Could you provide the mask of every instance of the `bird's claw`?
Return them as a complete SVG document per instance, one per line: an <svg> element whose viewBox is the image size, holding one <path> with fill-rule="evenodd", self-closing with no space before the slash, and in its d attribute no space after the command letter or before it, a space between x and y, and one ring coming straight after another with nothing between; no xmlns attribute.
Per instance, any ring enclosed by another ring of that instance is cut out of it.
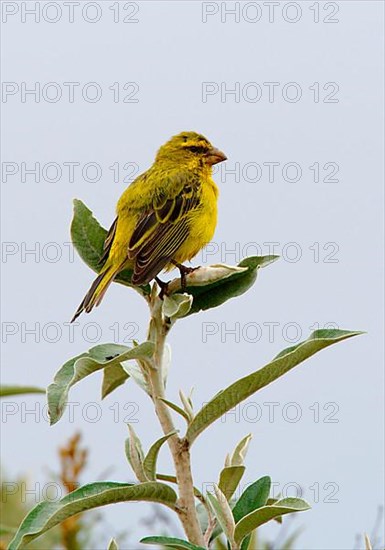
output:
<svg viewBox="0 0 385 550"><path fill-rule="evenodd" d="M159 298L162 300L165 298L163 297L168 295L168 289L169 283L167 282L162 281L157 277L155 277L156 282L160 288Z"/></svg>
<svg viewBox="0 0 385 550"><path fill-rule="evenodd" d="M186 275L191 273L200 267L201 266L193 267L186 266L177 262L173 261L172 263L179 269L181 281L181 288L184 292L185 291L187 286Z"/></svg>

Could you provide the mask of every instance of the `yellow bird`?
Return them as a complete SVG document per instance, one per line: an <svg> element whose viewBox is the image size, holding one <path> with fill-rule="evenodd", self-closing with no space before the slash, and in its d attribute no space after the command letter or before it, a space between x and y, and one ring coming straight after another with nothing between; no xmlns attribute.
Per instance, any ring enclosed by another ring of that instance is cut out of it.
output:
<svg viewBox="0 0 385 550"><path fill-rule="evenodd" d="M154 163L146 172L136 178L134 182L124 191L117 204L116 217L107 235L104 245L104 253L101 260L104 264L101 271L78 308L71 322L75 320L83 311L90 312L94 306L99 305L109 285L120 271L129 267L133 270L132 285L143 285L155 278L164 292L166 285L156 277L164 269L169 270L176 266L180 271L183 287L185 283L185 276L191 269L182 263L192 259L213 237L217 221L217 200L219 191L212 177L212 166L227 159L225 154L213 146L203 135L189 131L174 136L158 150Z"/></svg>

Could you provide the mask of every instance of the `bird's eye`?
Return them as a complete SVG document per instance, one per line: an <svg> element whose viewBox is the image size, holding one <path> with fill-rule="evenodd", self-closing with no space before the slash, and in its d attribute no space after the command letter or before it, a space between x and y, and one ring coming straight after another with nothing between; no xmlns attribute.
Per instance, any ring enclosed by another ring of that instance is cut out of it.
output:
<svg viewBox="0 0 385 550"><path fill-rule="evenodd" d="M189 151L190 151L194 153L203 153L205 150L205 148L200 146L190 146L188 147Z"/></svg>

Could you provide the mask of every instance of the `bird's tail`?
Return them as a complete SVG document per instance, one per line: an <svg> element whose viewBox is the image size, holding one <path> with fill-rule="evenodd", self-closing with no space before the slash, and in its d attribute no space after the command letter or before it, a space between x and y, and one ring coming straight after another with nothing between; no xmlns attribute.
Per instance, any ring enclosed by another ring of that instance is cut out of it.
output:
<svg viewBox="0 0 385 550"><path fill-rule="evenodd" d="M97 276L71 320L71 323L84 311L88 313L92 310L94 306L98 306L103 298L104 295L108 287L118 273L120 269L117 269L112 266L105 269Z"/></svg>

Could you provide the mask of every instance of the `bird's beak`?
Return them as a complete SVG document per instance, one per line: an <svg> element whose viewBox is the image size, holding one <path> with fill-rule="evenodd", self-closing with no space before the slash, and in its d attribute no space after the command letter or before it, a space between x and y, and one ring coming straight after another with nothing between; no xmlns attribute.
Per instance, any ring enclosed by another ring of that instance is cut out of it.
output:
<svg viewBox="0 0 385 550"><path fill-rule="evenodd" d="M213 147L209 152L207 156L207 158L208 164L213 165L224 161L228 159L227 158L225 154L217 148Z"/></svg>

